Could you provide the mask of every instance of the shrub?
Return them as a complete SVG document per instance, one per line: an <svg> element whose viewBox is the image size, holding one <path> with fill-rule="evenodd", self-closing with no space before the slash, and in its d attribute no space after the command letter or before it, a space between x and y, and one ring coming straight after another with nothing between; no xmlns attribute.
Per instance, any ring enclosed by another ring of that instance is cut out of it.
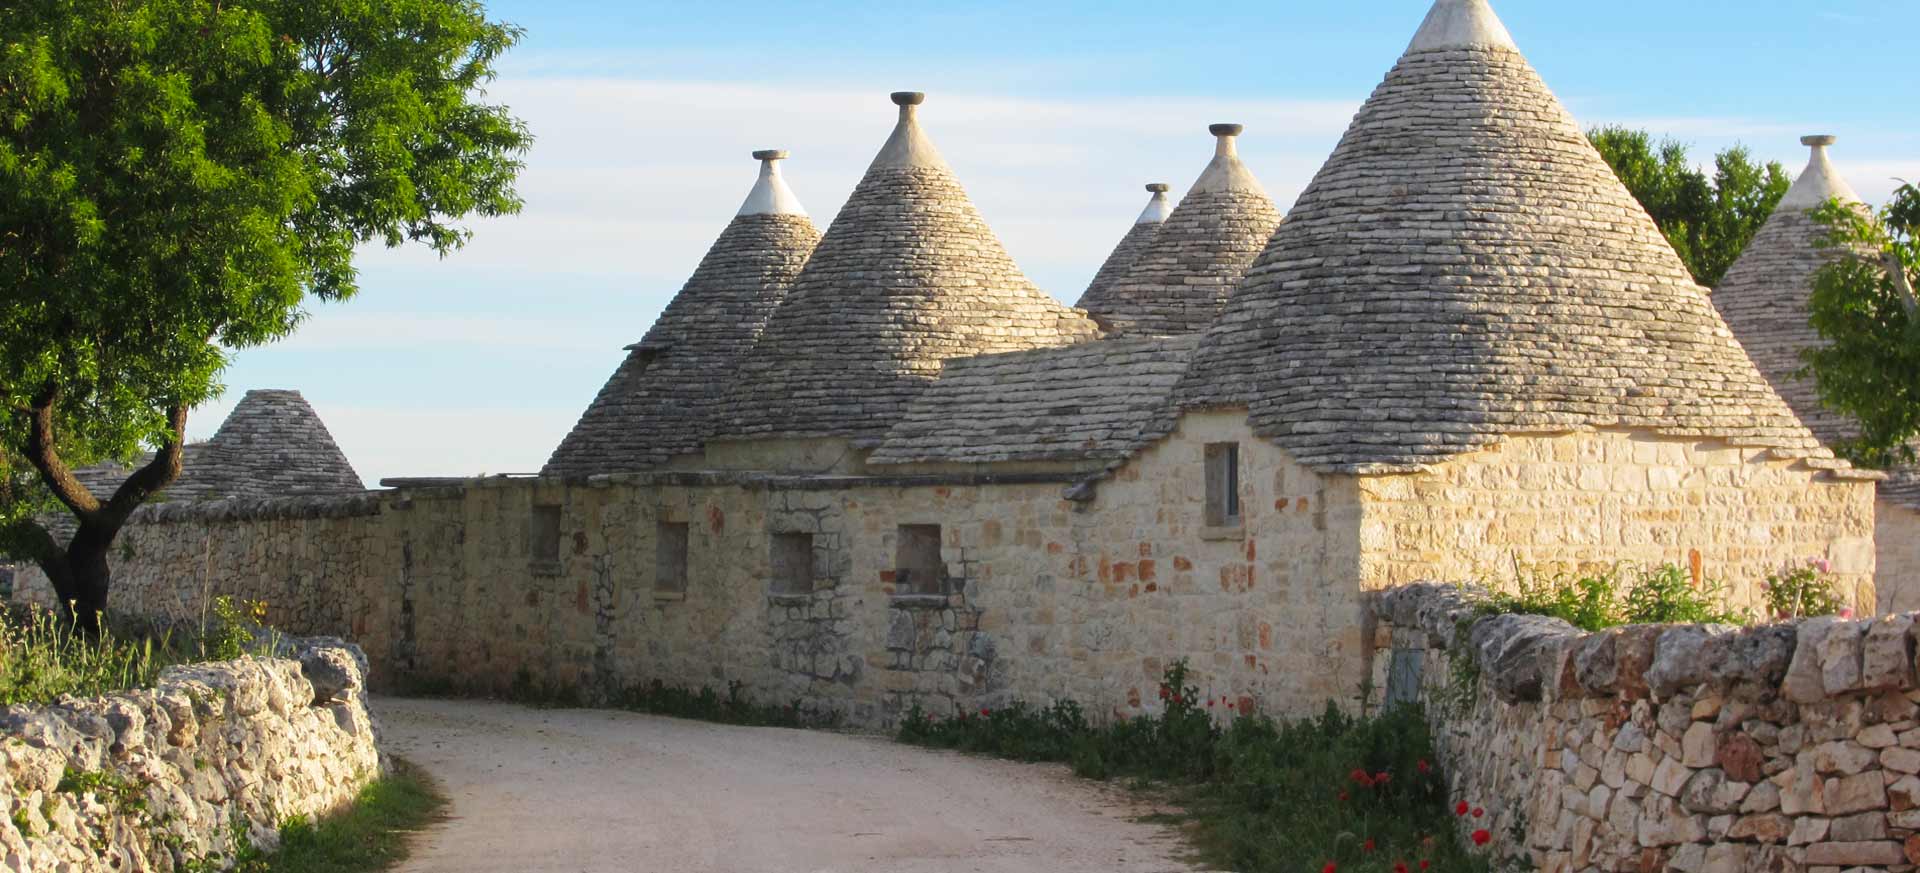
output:
<svg viewBox="0 0 1920 873"><path fill-rule="evenodd" d="M1669 563L1647 571L1619 564L1606 571L1579 576L1523 574L1511 592L1496 592L1487 596L1479 611L1481 616L1515 613L1558 617L1583 630L1594 631L1626 624L1655 623L1693 623L1748 624L1751 616L1726 604L1726 586L1710 581L1696 588L1686 570Z"/></svg>
<svg viewBox="0 0 1920 873"><path fill-rule="evenodd" d="M1770 575L1762 587L1769 617L1776 620L1787 620L1808 617L1831 615L1851 616L1851 611L1836 592L1829 562L1815 557L1799 565L1788 563L1778 573Z"/></svg>
<svg viewBox="0 0 1920 873"><path fill-rule="evenodd" d="M1030 761L1063 761L1084 777L1152 780L1173 787L1192 817L1195 839L1209 862L1243 872L1322 870L1328 863L1343 871L1391 871L1399 863L1435 871L1483 871L1487 865L1458 843L1456 821L1447 804L1447 782L1437 765L1424 714L1418 707L1399 707L1373 718L1351 718L1330 705L1320 717L1287 723L1241 710L1236 702L1203 698L1188 681L1188 665L1178 661L1166 671L1161 687L1164 710L1095 726L1071 700L1037 708L1020 702L937 720L916 706L907 713L898 735L903 742ZM1211 714L1229 715L1224 727Z"/></svg>

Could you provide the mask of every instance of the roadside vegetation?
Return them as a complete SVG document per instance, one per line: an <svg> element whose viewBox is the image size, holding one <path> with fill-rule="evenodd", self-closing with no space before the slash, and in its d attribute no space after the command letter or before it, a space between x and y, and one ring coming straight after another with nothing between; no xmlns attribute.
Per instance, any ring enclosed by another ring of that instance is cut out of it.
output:
<svg viewBox="0 0 1920 873"><path fill-rule="evenodd" d="M1522 573L1510 588L1489 591L1480 603L1476 618L1511 613L1557 617L1585 631L1596 631L1623 625L1673 623L1748 625L1760 621L1780 621L1828 615L1850 616L1854 613L1837 590L1829 562L1818 558L1785 565L1760 584L1764 614L1730 605L1726 584L1696 575L1672 563L1648 570L1620 564L1602 571L1573 574Z"/></svg>
<svg viewBox="0 0 1920 873"><path fill-rule="evenodd" d="M211 602L209 613L200 624L163 628L108 622L96 636L76 632L49 609L25 606L9 609L0 625L0 705L48 703L64 695L91 697L121 690L153 686L163 668L177 664L230 660L249 654L263 654L272 647L273 632L264 625L265 604L218 597Z"/></svg>
<svg viewBox="0 0 1920 873"><path fill-rule="evenodd" d="M408 857L408 835L441 819L447 801L436 785L418 768L401 759L394 759L392 772L364 788L349 811L315 822L303 818L287 822L281 829L281 848L270 855L246 846L235 852L235 873L367 873L389 869Z"/></svg>
<svg viewBox="0 0 1920 873"><path fill-rule="evenodd" d="M1422 709L1404 705L1373 716L1352 717L1331 706L1320 717L1284 722L1247 709L1246 700L1204 697L1188 680L1188 665L1179 661L1166 671L1161 688L1163 712L1096 724L1071 700L1040 708L1019 704L941 719L914 709L897 733L901 742L1026 761L1068 763L1082 778L1128 780L1139 787L1163 791L1186 812L1174 820L1185 828L1204 862L1245 873L1316 871L1484 871L1491 868L1484 849L1492 835L1478 825L1485 810L1449 805L1447 782L1439 766Z"/></svg>

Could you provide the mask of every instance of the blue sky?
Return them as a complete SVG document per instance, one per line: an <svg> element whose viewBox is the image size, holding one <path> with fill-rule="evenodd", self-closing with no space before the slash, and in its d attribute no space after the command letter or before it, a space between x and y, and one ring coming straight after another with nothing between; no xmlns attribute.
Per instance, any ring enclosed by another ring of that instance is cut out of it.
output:
<svg viewBox="0 0 1920 873"><path fill-rule="evenodd" d="M534 472L730 218L754 178L753 148L789 147L788 181L824 229L893 123L890 90L926 90L923 122L1013 256L1042 288L1071 303L1144 202L1143 182L1168 181L1181 193L1211 155L1208 122L1245 122L1241 154L1280 204L1289 205L1330 151L1354 110L1392 65L1426 12L1428 0L1341 2L782 2L757 4L519 0L491 4L492 14L528 29L490 93L528 121L538 139L521 186L528 205L522 216L478 223L470 247L443 261L418 251L367 250L360 261L363 294L347 304L316 306L298 335L275 346L238 352L226 378L228 398L195 413L191 434L207 436L245 388L298 387L313 402L364 477ZM1920 4L1906 0L1611 0L1495 0L1495 6L1530 59L1583 124L1630 123L1693 144L1699 160L1736 141L1798 173L1805 160L1800 134L1837 133L1836 163L1867 199L1883 199L1896 178L1920 178L1920 115L1913 106L1911 59L1920 56Z"/></svg>

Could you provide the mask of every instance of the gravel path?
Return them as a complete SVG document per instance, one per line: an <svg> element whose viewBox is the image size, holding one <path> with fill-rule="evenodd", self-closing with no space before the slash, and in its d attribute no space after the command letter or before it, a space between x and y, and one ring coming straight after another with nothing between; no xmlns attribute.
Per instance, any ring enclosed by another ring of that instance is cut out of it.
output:
<svg viewBox="0 0 1920 873"><path fill-rule="evenodd" d="M1187 870L1178 838L1168 829L1133 820L1147 810L1117 788L1076 780L1062 767L1025 765L915 749L879 738L807 731L732 727L620 712L534 709L499 703L381 698L373 702L387 748L424 767L452 797L451 820L424 834L401 873L656 871L660 873L1041 873L1177 873Z"/></svg>

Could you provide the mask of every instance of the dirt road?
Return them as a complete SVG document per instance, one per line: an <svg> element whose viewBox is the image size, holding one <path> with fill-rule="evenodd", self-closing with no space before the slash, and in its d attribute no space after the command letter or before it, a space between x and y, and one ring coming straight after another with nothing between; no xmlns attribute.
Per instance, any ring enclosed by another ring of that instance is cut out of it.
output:
<svg viewBox="0 0 1920 873"><path fill-rule="evenodd" d="M452 799L451 820L423 835L403 873L522 873L962 873L1162 873L1187 870L1178 840L1169 830L1133 820L1144 811L1121 790L1073 779L1063 768L1023 765L913 749L878 738L817 732L731 727L626 713L585 710L540 710L496 703L385 698L374 701L386 746L436 776Z"/></svg>

